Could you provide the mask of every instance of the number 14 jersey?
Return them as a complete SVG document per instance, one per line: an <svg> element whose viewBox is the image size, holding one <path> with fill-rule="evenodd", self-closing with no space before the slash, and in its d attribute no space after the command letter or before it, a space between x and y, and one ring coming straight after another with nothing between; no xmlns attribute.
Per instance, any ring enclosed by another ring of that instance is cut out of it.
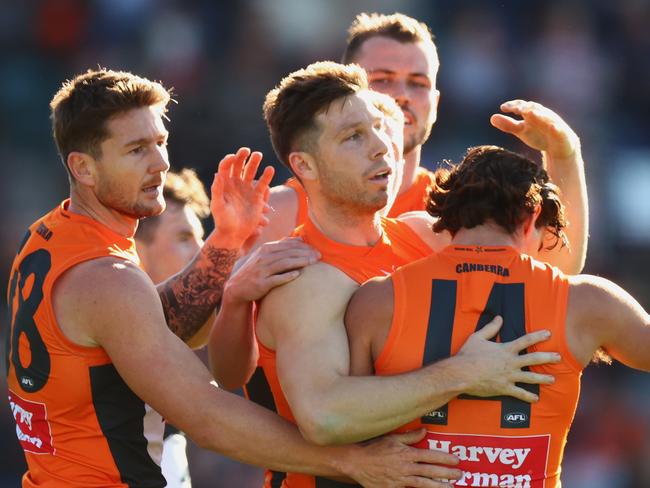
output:
<svg viewBox="0 0 650 488"><path fill-rule="evenodd" d="M420 447L450 452L460 457L463 476L455 485L472 487L559 488L560 465L567 436L577 405L582 367L568 350L565 332L565 323L568 295L568 279L556 268L539 262L508 247L450 246L441 252L397 270L392 277L394 289L394 315L386 345L374 364L377 375L392 375L416 369L456 353L471 334L485 325L496 315L501 315L505 321L498 337L501 342L511 341L529 332L546 328L552 331L551 339L536 345L528 351L557 351L563 356L559 364L534 367L534 371L556 376L554 384L546 386L518 385L539 394L539 403L530 404L508 397L479 398L463 395L400 430L406 430L424 425L429 432Z"/></svg>

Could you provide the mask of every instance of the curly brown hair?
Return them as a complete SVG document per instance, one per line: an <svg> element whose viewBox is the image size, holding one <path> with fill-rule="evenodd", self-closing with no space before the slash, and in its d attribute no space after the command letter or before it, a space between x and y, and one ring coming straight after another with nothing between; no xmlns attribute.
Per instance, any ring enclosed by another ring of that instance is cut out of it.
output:
<svg viewBox="0 0 650 488"><path fill-rule="evenodd" d="M461 228L472 228L491 220L509 233L514 233L527 217L533 214L538 205L542 210L536 222L536 228L545 227L555 238L547 248L552 250L560 241L563 246L568 245L564 229L567 225L564 206L560 198L559 188L551 182L547 173L543 167L524 156L499 147L483 145L469 149L461 163L457 165L450 164L450 168L441 168L436 171L434 181L430 188L426 209L429 214L438 219L433 228L435 232L448 231L454 236Z"/></svg>

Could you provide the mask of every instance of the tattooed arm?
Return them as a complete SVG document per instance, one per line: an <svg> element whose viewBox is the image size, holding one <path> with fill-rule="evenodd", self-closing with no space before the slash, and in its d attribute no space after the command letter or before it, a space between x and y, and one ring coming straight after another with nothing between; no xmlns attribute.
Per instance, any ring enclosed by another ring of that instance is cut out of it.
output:
<svg viewBox="0 0 650 488"><path fill-rule="evenodd" d="M273 168L267 166L258 182L253 180L263 156L258 152L251 153L248 148L242 148L235 154L227 155L220 163L211 188L211 210L215 225L215 229L190 264L183 270L157 286L168 326L176 335L186 342L192 339L192 346L197 347L206 341L209 327L213 321L213 312L221 300L225 283L244 243L257 233L259 225L265 222L264 211L270 181L273 175Z"/></svg>

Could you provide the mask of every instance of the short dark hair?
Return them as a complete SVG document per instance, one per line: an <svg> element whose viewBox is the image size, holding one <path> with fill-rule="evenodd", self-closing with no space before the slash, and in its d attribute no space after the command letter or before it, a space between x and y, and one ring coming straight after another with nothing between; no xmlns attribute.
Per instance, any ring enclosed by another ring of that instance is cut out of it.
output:
<svg viewBox="0 0 650 488"><path fill-rule="evenodd" d="M100 145L109 135L106 125L109 120L116 115L137 108L160 105L164 112L171 97L170 92L159 83L122 71L114 71L101 68L97 70L89 70L65 82L54 96L50 104L53 135L62 161L68 172L67 161L68 155L74 151L86 152L96 158L101 157Z"/></svg>
<svg viewBox="0 0 650 488"><path fill-rule="evenodd" d="M283 78L279 85L267 94L263 107L264 117L268 127L273 147L279 159L291 170L288 158L289 154L298 147L304 147L313 142L312 138L306 137L317 129L315 116L337 99L348 96L368 88L367 78L363 69L355 65L344 65L328 61L312 63L305 68L294 72Z"/></svg>
<svg viewBox="0 0 650 488"><path fill-rule="evenodd" d="M533 214L537 205L542 208L536 223L537 228L544 227L555 236L555 241L549 248L555 247L560 240L563 245L568 245L564 229L567 225L564 206L559 195L559 188L551 182L547 173L542 166L521 155L496 146L480 146L470 148L460 164L437 170L430 189L426 208L427 212L438 219L433 228L436 233L447 229L453 236L462 228L472 228L491 220L509 233L514 233L520 224L529 216Z"/></svg>
<svg viewBox="0 0 650 488"><path fill-rule="evenodd" d="M435 53L436 51L433 35L427 25L413 18L400 13L395 13L390 15L375 13L360 13L354 20L348 30L347 44L342 57L342 62L347 64L355 61L356 56L364 42L370 38L380 36L389 38L402 43L416 43L421 42L430 45Z"/></svg>
<svg viewBox="0 0 650 488"><path fill-rule="evenodd" d="M185 168L178 173L170 171L167 174L163 190L163 194L168 207L170 203L174 203L182 207L186 205L200 218L204 218L210 215L210 202L208 196L202 183L193 169ZM160 221L161 214L140 220L135 236L136 239L146 242L151 242L155 231Z"/></svg>

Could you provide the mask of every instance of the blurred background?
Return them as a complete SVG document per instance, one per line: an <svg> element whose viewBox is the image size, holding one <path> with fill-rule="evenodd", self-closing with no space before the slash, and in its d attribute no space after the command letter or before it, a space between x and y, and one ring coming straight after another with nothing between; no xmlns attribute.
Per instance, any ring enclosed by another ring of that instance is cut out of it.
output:
<svg viewBox="0 0 650 488"><path fill-rule="evenodd" d="M438 119L424 152L423 163L432 169L444 159L458 160L468 146L491 143L522 151L522 146L489 126L489 117L505 99L520 98L538 101L560 113L581 137L587 174L591 212L591 235L585 272L605 276L625 287L650 311L650 2L643 0L548 1L356 0L251 0L235 2L152 0L0 0L0 159L3 176L0 180L0 278L5 284L16 248L28 225L67 196L67 180L50 134L48 102L63 81L90 67L101 66L132 71L173 87L178 104L170 107L170 157L173 168L194 167L206 184L221 157L243 145L261 150L278 171L275 184L288 176L273 154L261 115L263 96L288 72L320 59L340 59L349 24L360 11L402 12L426 22L434 33L441 60L438 84L442 94ZM650 488L650 377L616 365L589 367L584 375L582 401L567 445L562 484L568 488ZM190 464L194 487L260 487L261 472L190 446ZM0 401L0 488L16 488L25 469L8 404ZM1 331L6 334L6 305L3 300ZM6 377L0 375L0 389L6 394Z"/></svg>

